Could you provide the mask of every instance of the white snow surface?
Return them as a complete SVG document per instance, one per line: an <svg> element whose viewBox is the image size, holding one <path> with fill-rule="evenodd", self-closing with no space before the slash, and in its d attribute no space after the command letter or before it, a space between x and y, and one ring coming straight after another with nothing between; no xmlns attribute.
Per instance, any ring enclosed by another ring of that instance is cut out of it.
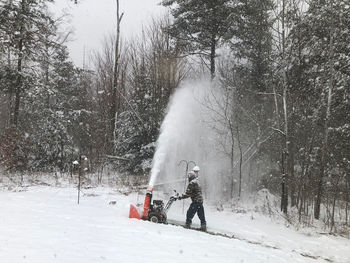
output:
<svg viewBox="0 0 350 263"><path fill-rule="evenodd" d="M60 262L64 263L133 262L153 263L190 262L212 263L227 262L267 262L271 263L298 262L337 262L342 263L350 262L350 240L341 237L319 234L314 231L297 231L264 215L251 212L245 213L219 212L213 207L204 204L209 230L232 234L236 237L231 239L170 225L159 224L128 218L130 204L142 203L144 196L135 194L125 195L111 188L84 189L78 206L77 201L77 189L70 187L58 188L42 186L34 186L18 192L4 190L0 192L0 262L7 263L25 262L38 263ZM185 221L185 216L182 212L182 201L177 201L168 214L168 218ZM199 225L199 220L195 216L194 225ZM185 212L190 202L185 202Z"/></svg>

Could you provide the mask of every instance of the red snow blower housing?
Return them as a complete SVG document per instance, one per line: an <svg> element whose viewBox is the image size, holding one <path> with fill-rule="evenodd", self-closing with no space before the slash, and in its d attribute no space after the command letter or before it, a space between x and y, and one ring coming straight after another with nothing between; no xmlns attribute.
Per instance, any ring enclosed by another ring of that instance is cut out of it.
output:
<svg viewBox="0 0 350 263"><path fill-rule="evenodd" d="M173 202L177 200L178 192L177 194L175 190L175 195L170 197L169 201L167 203L164 208L164 202L161 200L153 200L153 204L151 204L152 198L153 188L148 188L145 198L144 204L144 208L142 214L142 218L137 208L134 205L130 204L129 218L135 218L139 219L148 220L155 223L167 223L167 218L166 214Z"/></svg>

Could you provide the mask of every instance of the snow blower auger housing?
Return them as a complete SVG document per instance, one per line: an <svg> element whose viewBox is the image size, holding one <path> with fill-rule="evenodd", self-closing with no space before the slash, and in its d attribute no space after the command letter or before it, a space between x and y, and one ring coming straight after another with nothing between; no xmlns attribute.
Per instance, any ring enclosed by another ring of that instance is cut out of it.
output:
<svg viewBox="0 0 350 263"><path fill-rule="evenodd" d="M164 202L161 200L153 200L153 203L151 203L152 199L152 196L153 188L149 188L147 191L145 198L143 212L141 217L140 214L137 209L134 205L130 205L129 219L130 218L134 218L146 220L156 223L162 223L167 224L167 212L171 206L173 202L177 200L178 195L175 190L175 195L171 197L170 198L166 205L164 207Z"/></svg>

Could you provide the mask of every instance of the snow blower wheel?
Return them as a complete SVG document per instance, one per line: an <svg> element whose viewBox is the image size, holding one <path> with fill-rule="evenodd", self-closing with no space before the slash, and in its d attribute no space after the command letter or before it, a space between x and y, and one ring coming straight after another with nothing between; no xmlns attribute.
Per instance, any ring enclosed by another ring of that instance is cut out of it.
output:
<svg viewBox="0 0 350 263"><path fill-rule="evenodd" d="M150 214L149 217L149 221L153 222L154 223L160 223L160 219L158 215L156 214Z"/></svg>

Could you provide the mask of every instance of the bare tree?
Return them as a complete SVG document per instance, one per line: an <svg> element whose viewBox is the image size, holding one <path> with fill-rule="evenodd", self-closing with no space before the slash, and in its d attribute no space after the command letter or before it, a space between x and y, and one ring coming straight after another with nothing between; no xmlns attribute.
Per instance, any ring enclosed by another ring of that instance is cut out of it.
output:
<svg viewBox="0 0 350 263"><path fill-rule="evenodd" d="M116 133L116 119L120 111L122 99L122 94L121 88L118 81L121 76L120 67L120 26L124 13L120 14L119 5L119 0L116 0L117 10L116 8L117 16L117 23L115 43L114 54L113 78L113 82L112 86L113 88L111 96L112 96L110 114L110 137L113 143L109 143L111 147L108 153L113 154L115 149L115 143L117 134Z"/></svg>

